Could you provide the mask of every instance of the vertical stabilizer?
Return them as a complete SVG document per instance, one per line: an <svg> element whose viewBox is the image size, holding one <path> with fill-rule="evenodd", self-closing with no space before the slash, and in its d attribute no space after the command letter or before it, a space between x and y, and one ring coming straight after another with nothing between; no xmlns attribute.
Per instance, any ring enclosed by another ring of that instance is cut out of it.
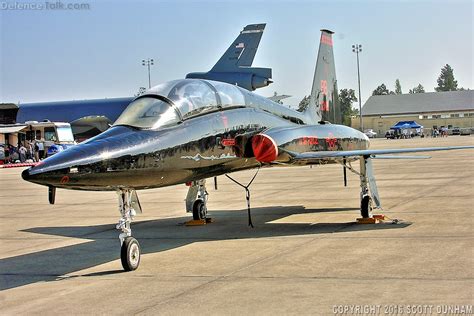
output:
<svg viewBox="0 0 474 316"><path fill-rule="evenodd" d="M306 111L308 116L310 116L310 120L314 123L318 121L328 121L335 124L342 124L342 115L338 100L338 93L334 59L333 48L332 31L324 29L321 32L320 43L310 99L310 103Z"/></svg>
<svg viewBox="0 0 474 316"><path fill-rule="evenodd" d="M237 37L210 71L206 72L198 72L188 73L186 76L187 79L201 79L218 81L240 86L245 89L252 91L259 88L267 86L272 83L272 68L251 67L265 28L265 24L251 24L244 27Z"/></svg>
<svg viewBox="0 0 474 316"><path fill-rule="evenodd" d="M234 71L240 67L250 67L252 64L265 28L265 24L252 24L246 26L214 66L211 70L215 72L230 71Z"/></svg>

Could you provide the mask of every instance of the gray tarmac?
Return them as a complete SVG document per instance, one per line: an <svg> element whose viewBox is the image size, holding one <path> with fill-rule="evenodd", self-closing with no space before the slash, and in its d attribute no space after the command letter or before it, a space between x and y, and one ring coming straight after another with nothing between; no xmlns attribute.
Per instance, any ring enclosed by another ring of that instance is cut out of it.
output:
<svg viewBox="0 0 474 316"><path fill-rule="evenodd" d="M361 225L353 223L359 215L359 179L350 173L348 187L343 187L342 168L336 165L261 170L252 187L252 211L255 228L247 227L245 191L224 177L219 177L219 190L215 191L210 180L208 186L210 197L208 206L215 222L206 226L187 227L182 224L190 218L184 210L185 185L138 192L144 212L132 225L134 237L139 240L143 253L139 270L129 273L121 272L118 233L114 228L119 217L116 194L112 192L87 192L58 190L56 205L47 204L47 188L22 181L20 175L23 168L0 169L0 314L161 314L165 315L216 314L297 314L332 315L335 309L350 305L365 306L380 306L380 313L399 305L465 306L474 304L474 245L473 241L474 181L474 150L429 153L434 158L425 160L376 160L374 166L385 215L401 220L400 224ZM428 146L474 145L474 137L453 136L448 138L403 140L374 140L371 148L390 148ZM235 173L236 178L243 182L250 180L254 171Z"/></svg>

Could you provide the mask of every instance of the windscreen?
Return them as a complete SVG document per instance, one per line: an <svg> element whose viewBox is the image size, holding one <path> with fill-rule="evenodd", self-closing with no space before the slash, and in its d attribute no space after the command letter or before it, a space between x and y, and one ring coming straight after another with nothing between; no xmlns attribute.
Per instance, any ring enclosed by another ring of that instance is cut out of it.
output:
<svg viewBox="0 0 474 316"><path fill-rule="evenodd" d="M207 84L200 80L181 80L169 91L168 98L173 101L181 113L184 119L197 115L204 112L217 109L217 102L215 92Z"/></svg>
<svg viewBox="0 0 474 316"><path fill-rule="evenodd" d="M74 139L71 127L69 126L57 126L57 131L59 142L74 142Z"/></svg>
<svg viewBox="0 0 474 316"><path fill-rule="evenodd" d="M178 116L175 110L172 106L165 102L156 98L148 97L144 97L136 100L131 103L114 123L114 125L126 125L146 129L155 129L176 124L179 120Z"/></svg>

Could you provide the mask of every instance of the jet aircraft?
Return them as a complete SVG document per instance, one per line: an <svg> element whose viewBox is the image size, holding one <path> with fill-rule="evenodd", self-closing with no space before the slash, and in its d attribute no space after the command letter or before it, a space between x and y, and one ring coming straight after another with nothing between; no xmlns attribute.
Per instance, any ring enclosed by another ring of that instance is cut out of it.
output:
<svg viewBox="0 0 474 316"><path fill-rule="evenodd" d="M170 81L154 87L135 99L120 116L110 129L80 144L48 158L36 166L22 171L23 179L49 187L49 201L54 204L56 188L83 190L110 190L118 192L120 218L116 228L120 230L121 260L124 269L128 271L137 269L140 261L140 245L132 235L131 224L134 217L141 209L136 190L162 187L188 183L190 187L186 199L186 209L197 220L205 220L207 216L207 193L205 179L228 174L241 170L277 166L299 166L317 164L338 163L360 176L360 213L363 218L370 218L372 208L382 208L372 168L372 159L377 158L425 158L418 156L400 156L395 154L431 151L474 148L470 146L400 149L369 149L369 138L359 131L340 124L342 117L337 101L337 87L333 49L332 31L322 29L320 43L309 105L300 112L286 107L235 85L204 79L186 79ZM359 160L360 170L354 169L350 163ZM249 221L251 226L250 207L248 203ZM243 186L249 194L248 186Z"/></svg>

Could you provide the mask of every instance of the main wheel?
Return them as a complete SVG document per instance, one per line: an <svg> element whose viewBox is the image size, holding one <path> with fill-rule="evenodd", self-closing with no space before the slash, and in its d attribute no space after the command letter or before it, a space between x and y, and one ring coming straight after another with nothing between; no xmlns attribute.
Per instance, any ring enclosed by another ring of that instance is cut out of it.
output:
<svg viewBox="0 0 474 316"><path fill-rule="evenodd" d="M364 195L361 201L361 210L360 208L362 218L369 218L370 204L370 198L368 195Z"/></svg>
<svg viewBox="0 0 474 316"><path fill-rule="evenodd" d="M205 220L207 215L207 208L203 200L198 200L194 203L193 210L193 219L196 220Z"/></svg>
<svg viewBox="0 0 474 316"><path fill-rule="evenodd" d="M122 245L121 250L121 262L123 267L125 271L132 271L137 269L139 265L140 261L140 256L141 250L138 242L135 238L131 237L126 237Z"/></svg>

